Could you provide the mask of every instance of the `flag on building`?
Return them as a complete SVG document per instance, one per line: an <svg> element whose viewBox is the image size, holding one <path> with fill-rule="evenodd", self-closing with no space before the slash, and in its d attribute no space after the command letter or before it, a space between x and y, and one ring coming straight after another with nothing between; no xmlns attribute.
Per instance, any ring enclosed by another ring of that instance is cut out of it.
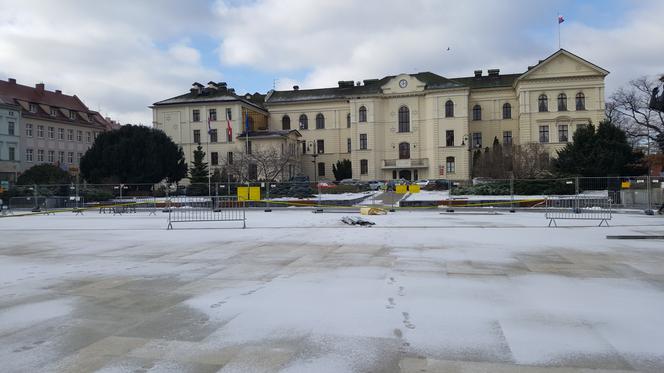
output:
<svg viewBox="0 0 664 373"><path fill-rule="evenodd" d="M212 133L211 122L211 116L208 116L207 124L208 126L208 134L211 134Z"/></svg>
<svg viewBox="0 0 664 373"><path fill-rule="evenodd" d="M250 125L249 112L246 112L245 117L245 129L248 134L250 131Z"/></svg>
<svg viewBox="0 0 664 373"><path fill-rule="evenodd" d="M226 114L227 128L227 133L229 143L231 140L232 142L232 126L231 121L229 117L229 113L228 110Z"/></svg>
<svg viewBox="0 0 664 373"><path fill-rule="evenodd" d="M558 23L560 24L564 22L565 21L563 16L561 15L559 15L558 18Z"/></svg>

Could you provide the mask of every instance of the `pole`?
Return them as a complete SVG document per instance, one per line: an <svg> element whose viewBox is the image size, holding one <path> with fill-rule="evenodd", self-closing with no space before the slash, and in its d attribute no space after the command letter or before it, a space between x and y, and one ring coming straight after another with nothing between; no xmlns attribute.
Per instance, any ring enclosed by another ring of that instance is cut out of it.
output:
<svg viewBox="0 0 664 373"><path fill-rule="evenodd" d="M37 184L34 184L33 187L34 208L34 211L39 211L38 200L37 202L38 198Z"/></svg>
<svg viewBox="0 0 664 373"><path fill-rule="evenodd" d="M511 201L511 205L510 212L513 213L515 212L514 203L514 178L513 176L510 180L510 189Z"/></svg>
<svg viewBox="0 0 664 373"><path fill-rule="evenodd" d="M647 177L647 185L646 189L647 195L647 202L648 206L647 209L647 213L649 216L652 212L654 215L654 212L652 211L651 194L651 177L649 174Z"/></svg>
<svg viewBox="0 0 664 373"><path fill-rule="evenodd" d="M556 19L556 21L558 25L558 46L560 50L561 48L561 30L560 23L561 25L560 18L560 13L558 13L558 15Z"/></svg>
<svg viewBox="0 0 664 373"><path fill-rule="evenodd" d="M579 205L579 178L578 175L575 179L575 213L579 213L580 212Z"/></svg>

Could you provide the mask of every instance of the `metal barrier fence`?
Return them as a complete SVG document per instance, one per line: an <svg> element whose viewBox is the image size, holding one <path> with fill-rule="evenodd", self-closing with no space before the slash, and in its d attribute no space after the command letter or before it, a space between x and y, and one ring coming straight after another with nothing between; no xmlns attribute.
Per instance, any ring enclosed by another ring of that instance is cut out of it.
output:
<svg viewBox="0 0 664 373"><path fill-rule="evenodd" d="M157 197L129 197L131 198L115 199L110 203L101 204L97 203L99 206L99 213L102 214L110 213L114 215L121 215L127 213L136 213L139 211L147 212L151 215L156 215L157 209Z"/></svg>
<svg viewBox="0 0 664 373"><path fill-rule="evenodd" d="M167 230L173 229L173 223L190 222L212 222L241 221L243 230L246 226L246 221L245 202L233 197L214 196L196 197L172 197L167 201L168 219Z"/></svg>
<svg viewBox="0 0 664 373"><path fill-rule="evenodd" d="M612 200L608 197L590 197L577 195L572 197L566 196L550 196L546 198L546 205L545 218L549 220L549 228L552 224L557 227L556 220L600 220L598 227L604 224L609 225L608 221L612 219Z"/></svg>
<svg viewBox="0 0 664 373"><path fill-rule="evenodd" d="M242 199L247 208L262 208L269 212L273 208L297 206L312 208L317 210L357 208L363 206L372 206L392 209L405 208L434 208L445 206L450 209L502 208L511 210L543 207L546 196L592 196L599 195L611 197L614 208L651 212L664 203L664 177L641 176L637 177L579 177L548 179L477 179L470 181L439 179L405 183L401 180L366 181L350 180L339 182L324 180L316 182L307 181L279 182L216 182L184 185L168 184L74 184L48 185L12 185L0 198L4 198L6 206L9 197L45 197L60 196L81 197L87 202L87 206L102 205L119 205L136 202L134 207L118 208L116 212L125 213L146 209L152 213L163 206L166 200L173 196L211 196ZM410 190L416 186L419 191Z"/></svg>
<svg viewBox="0 0 664 373"><path fill-rule="evenodd" d="M33 197L14 197L10 198L7 213L13 213L13 211L27 211L48 213L53 210L71 210L80 214L85 205L84 198L82 197L70 196L35 196Z"/></svg>

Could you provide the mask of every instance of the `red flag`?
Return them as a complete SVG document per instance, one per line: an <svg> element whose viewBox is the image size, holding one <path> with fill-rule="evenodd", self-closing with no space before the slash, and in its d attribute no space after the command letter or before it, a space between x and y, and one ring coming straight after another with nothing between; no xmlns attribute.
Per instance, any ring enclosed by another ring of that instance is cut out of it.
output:
<svg viewBox="0 0 664 373"><path fill-rule="evenodd" d="M558 18L558 23L560 24L564 22L565 21L562 15L559 15Z"/></svg>
<svg viewBox="0 0 664 373"><path fill-rule="evenodd" d="M228 115L228 111L226 114L227 124L227 133L229 143L231 140L232 142L232 128L231 121Z"/></svg>

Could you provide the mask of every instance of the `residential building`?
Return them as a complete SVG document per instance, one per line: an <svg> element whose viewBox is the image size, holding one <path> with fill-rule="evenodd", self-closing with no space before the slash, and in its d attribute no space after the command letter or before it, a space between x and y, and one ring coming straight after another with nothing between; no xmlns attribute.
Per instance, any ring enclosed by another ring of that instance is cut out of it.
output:
<svg viewBox="0 0 664 373"><path fill-rule="evenodd" d="M75 95L67 95L58 90L52 91L46 90L44 83L38 83L34 87L18 84L14 78L7 81L0 80L0 96L4 97L20 109L20 134L21 164L18 171L24 170L36 164L43 163L53 163L73 173L78 173L79 157L50 157L49 154L63 153L70 154L85 153L91 146L97 135L114 127L99 113L90 109Z"/></svg>
<svg viewBox="0 0 664 373"><path fill-rule="evenodd" d="M604 118L604 81L607 71L565 50L561 49L523 72L512 74L501 74L499 69L476 70L472 76L448 78L429 72L402 74L359 82L339 81L337 87L305 89L294 86L292 90L268 92L261 103L249 103L232 96L226 101L197 99L187 95L158 103L153 108L155 127L162 128L178 143L182 144L189 160L193 145L190 139L195 129L206 132L204 122L196 125L196 110L203 113L213 106L221 109L223 103L237 105L236 111L252 109L261 116L261 131L288 133L298 129L296 139L303 154L300 165L303 172L310 177L332 177L332 165L342 159L352 160L353 178L364 180L405 178L411 180L426 178L444 178L464 181L471 177L471 158L474 151L491 146L495 139L507 146L539 142L553 156L570 141L575 129L590 122L597 123ZM192 88L192 93L206 90L199 85ZM179 108L171 112L163 109L168 105Z"/></svg>
<svg viewBox="0 0 664 373"><path fill-rule="evenodd" d="M0 182L13 182L15 181L19 171L21 157L20 136L21 132L20 121L21 112L19 107L13 104L10 99L0 96Z"/></svg>

